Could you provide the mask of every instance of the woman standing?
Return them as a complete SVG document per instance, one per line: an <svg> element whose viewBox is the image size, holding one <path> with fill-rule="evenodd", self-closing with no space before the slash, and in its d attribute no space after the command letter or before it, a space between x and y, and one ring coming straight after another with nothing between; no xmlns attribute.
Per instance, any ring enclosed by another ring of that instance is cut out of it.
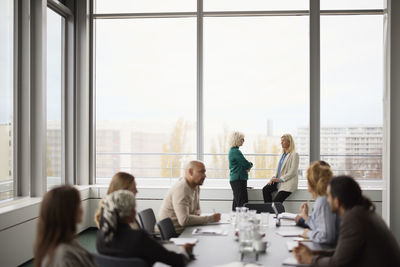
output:
<svg viewBox="0 0 400 267"><path fill-rule="evenodd" d="M71 186L61 186L53 189L46 193L42 201L40 209L36 241L34 251L34 263L35 267L65 267L69 266L80 267L92 267L96 266L90 254L75 241L76 231L76 225L82 221L82 210L80 196L78 190Z"/></svg>
<svg viewBox="0 0 400 267"><path fill-rule="evenodd" d="M281 138L282 154L277 168L276 175L271 178L267 185L263 189L263 197L265 203L274 202L282 202L292 193L297 190L298 182L298 176L299 156L297 152L295 152L295 146L293 138L290 134L284 134ZM278 191L273 200L272 198L272 192Z"/></svg>
<svg viewBox="0 0 400 267"><path fill-rule="evenodd" d="M254 164L248 161L247 161L239 149L239 147L243 145L244 141L244 134L239 132L233 132L230 139L229 146L230 144L229 159L230 179L230 183L233 193L233 201L232 210L235 210L236 207L240 207L248 202L247 183L248 177L248 173Z"/></svg>
<svg viewBox="0 0 400 267"><path fill-rule="evenodd" d="M304 231L302 237L310 239L316 243L328 244L335 245L337 240L339 225L338 216L331 211L327 198L327 187L333 176L333 174L328 163L324 161L316 161L311 164L307 171L308 190L312 195L313 199L315 199L315 203L311 216L308 215L309 209L307 203L303 203L301 207L301 214L296 217L296 223L301 226L309 228Z"/></svg>

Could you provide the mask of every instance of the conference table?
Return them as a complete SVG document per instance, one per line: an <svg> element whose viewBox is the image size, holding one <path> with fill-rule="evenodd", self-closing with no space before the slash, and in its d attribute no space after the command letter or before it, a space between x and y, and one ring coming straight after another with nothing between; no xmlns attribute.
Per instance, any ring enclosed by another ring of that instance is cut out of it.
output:
<svg viewBox="0 0 400 267"><path fill-rule="evenodd" d="M223 214L220 224L212 224L187 227L179 237L182 238L195 238L198 240L194 248L193 253L196 259L190 262L188 266L193 267L209 267L219 265L225 265L234 262L252 263L264 266L281 266L285 259L293 256L292 252L289 252L287 242L293 241L294 237L284 237L276 233L278 231L297 231L301 232L302 228L296 226L282 225L278 227L275 224L275 219L270 215L268 227L264 229L266 236L262 239L268 241L268 247L265 253L259 253L257 262L254 253L246 253L241 261L241 254L239 250L239 243L235 235L235 230L233 224L229 223L229 214ZM193 235L192 233L195 228L209 231L216 230L226 231L227 235ZM303 242L313 250L325 250L331 248L308 242ZM160 267L165 265L158 262L155 266ZM291 224L284 221L282 224Z"/></svg>

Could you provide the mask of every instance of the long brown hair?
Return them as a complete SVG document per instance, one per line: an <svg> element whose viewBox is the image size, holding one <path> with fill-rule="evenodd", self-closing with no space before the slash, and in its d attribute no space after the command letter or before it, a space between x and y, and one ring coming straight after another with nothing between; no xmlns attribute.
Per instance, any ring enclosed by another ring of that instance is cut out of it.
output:
<svg viewBox="0 0 400 267"><path fill-rule="evenodd" d="M73 187L68 185L58 187L54 188L45 194L42 200L40 209L36 240L34 250L35 267L40 267L44 258L48 255L51 258L56 247L61 243L68 243L73 240L76 232L76 227L78 220L81 199L79 191Z"/></svg>
<svg viewBox="0 0 400 267"><path fill-rule="evenodd" d="M130 189L135 181L134 180L134 176L128 173L124 172L118 172L113 176L108 189L107 194L107 195L115 191L120 190L130 190ZM100 200L99 205L98 211L96 213L94 217L95 222L98 228L99 228L100 216L101 216L102 208L102 200Z"/></svg>

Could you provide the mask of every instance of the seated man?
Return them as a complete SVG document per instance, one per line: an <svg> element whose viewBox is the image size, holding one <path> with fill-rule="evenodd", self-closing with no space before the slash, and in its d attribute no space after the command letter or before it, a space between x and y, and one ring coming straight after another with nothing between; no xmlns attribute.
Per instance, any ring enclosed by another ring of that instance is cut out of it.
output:
<svg viewBox="0 0 400 267"><path fill-rule="evenodd" d="M179 233L183 232L185 227L191 225L198 225L213 222L219 222L221 214L217 213L209 216L200 216L199 194L200 190L199 186L202 185L206 177L206 172L205 165L200 161L190 161L185 168L185 177L180 179L179 181L170 188L163 202L158 215L158 220L162 220L168 217L172 219L176 232Z"/></svg>
<svg viewBox="0 0 400 267"><path fill-rule="evenodd" d="M311 264L317 266L400 266L400 249L396 240L381 217L375 213L375 207L368 198L364 197L358 184L353 178L346 176L339 176L331 180L327 188L328 200L331 210L339 215L341 219L339 238L336 248L332 255L324 255L313 252L306 246L300 245L293 250L294 255L299 263Z"/></svg>

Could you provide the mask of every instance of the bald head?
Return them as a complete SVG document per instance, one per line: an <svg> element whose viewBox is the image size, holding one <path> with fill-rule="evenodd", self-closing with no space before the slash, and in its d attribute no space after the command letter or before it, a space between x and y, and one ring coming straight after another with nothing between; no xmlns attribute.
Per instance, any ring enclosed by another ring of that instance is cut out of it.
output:
<svg viewBox="0 0 400 267"><path fill-rule="evenodd" d="M197 160L193 160L193 161L188 162L185 167L185 178L192 187L198 186L203 184L204 180L206 177L206 170L205 166L203 162Z"/></svg>

